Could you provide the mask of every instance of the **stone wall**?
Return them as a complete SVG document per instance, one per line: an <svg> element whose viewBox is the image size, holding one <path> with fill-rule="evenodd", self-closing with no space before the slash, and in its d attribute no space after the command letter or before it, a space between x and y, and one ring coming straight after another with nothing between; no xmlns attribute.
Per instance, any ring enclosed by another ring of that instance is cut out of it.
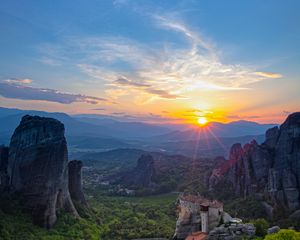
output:
<svg viewBox="0 0 300 240"><path fill-rule="evenodd" d="M178 239L185 239L189 235L193 233L193 232L202 231L201 227L202 223L201 214L201 206L200 202L196 202L188 201L179 198L178 203L178 215L174 237ZM208 218L208 231L214 229L220 222L223 215L223 205L217 207L215 206L208 206L208 212L207 210ZM210 201L200 198L204 201L203 204L208 204ZM195 197L197 196L192 196Z"/></svg>

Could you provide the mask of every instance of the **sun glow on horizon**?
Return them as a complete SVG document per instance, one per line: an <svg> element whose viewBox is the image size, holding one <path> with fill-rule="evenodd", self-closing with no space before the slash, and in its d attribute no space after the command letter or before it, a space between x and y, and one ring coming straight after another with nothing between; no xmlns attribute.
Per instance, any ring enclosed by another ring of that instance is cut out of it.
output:
<svg viewBox="0 0 300 240"><path fill-rule="evenodd" d="M207 118L205 117L199 117L197 121L199 125L203 126L207 124L208 122Z"/></svg>

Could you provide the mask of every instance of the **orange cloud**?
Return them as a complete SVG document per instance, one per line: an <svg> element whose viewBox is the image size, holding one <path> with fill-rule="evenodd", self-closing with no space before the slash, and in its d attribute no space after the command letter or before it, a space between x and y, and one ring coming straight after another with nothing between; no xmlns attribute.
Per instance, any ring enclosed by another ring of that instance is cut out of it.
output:
<svg viewBox="0 0 300 240"><path fill-rule="evenodd" d="M7 83L18 84L29 84L33 82L33 80L31 79L26 78L24 79L20 79L13 78L4 80L3 81Z"/></svg>
<svg viewBox="0 0 300 240"><path fill-rule="evenodd" d="M281 74L269 72L255 72L256 75L266 78L272 78L276 79L277 78L281 78L282 76Z"/></svg>

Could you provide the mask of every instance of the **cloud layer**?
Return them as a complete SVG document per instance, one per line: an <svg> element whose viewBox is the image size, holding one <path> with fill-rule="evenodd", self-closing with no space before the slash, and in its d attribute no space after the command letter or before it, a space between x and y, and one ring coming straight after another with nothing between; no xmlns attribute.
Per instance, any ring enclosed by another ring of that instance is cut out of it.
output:
<svg viewBox="0 0 300 240"><path fill-rule="evenodd" d="M23 79L12 78L10 79L3 80L3 82L17 84L29 84L33 82L33 81L34 80L30 79L27 78Z"/></svg>
<svg viewBox="0 0 300 240"><path fill-rule="evenodd" d="M280 78L281 74L259 71L257 68L235 64L223 63L219 55L219 51L212 43L180 21L165 17L153 15L152 19L156 26L166 31L171 31L183 37L186 41L185 46L177 47L172 43L161 43L154 46L129 39L121 37L103 37L81 38L71 38L65 39L66 48L62 49L58 46L48 46L45 48L50 54L44 58L50 58L56 55L56 59L64 59L64 61L75 61L70 54L75 51L80 60L74 63L84 73L106 85L106 94L113 98L118 98L124 96L133 96L151 99L159 98L170 99L186 98L191 96L190 92L213 91L238 90L249 88L249 84L262 81L267 79Z"/></svg>
<svg viewBox="0 0 300 240"><path fill-rule="evenodd" d="M75 94L62 92L52 89L40 88L36 88L28 86L22 85L19 83L29 83L33 81L27 81L27 78L22 80L5 80L2 82L0 82L0 95L7 98L10 98L26 100L39 100L44 101L55 102L65 104L70 104L76 102L83 102L91 104L97 104L104 101L108 101L106 99L92 96L88 96L79 94Z"/></svg>

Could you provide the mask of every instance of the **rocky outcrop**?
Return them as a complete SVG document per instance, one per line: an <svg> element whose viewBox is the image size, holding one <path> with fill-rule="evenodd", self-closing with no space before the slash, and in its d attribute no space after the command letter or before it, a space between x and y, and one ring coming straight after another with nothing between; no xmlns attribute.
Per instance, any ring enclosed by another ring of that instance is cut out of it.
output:
<svg viewBox="0 0 300 240"><path fill-rule="evenodd" d="M49 228L55 223L57 211L64 210L72 213L76 216L78 215L71 200L68 188L68 161L67 144L64 135L64 125L56 119L25 115L22 119L19 126L16 129L11 139L9 151L8 168L9 183L10 191L20 193L24 201L24 205L31 210L34 223L44 227Z"/></svg>
<svg viewBox="0 0 300 240"><path fill-rule="evenodd" d="M270 168L271 160L268 150L258 144L255 140L250 143L245 145L236 163L232 165L229 169L227 173L228 179L233 183L236 194L245 197L249 195L254 194L257 192L264 192L266 189L266 185L268 181L268 169Z"/></svg>
<svg viewBox="0 0 300 240"><path fill-rule="evenodd" d="M274 226L267 229L267 234L272 234L276 233L280 231L280 227L278 226Z"/></svg>
<svg viewBox="0 0 300 240"><path fill-rule="evenodd" d="M81 170L83 165L81 161L77 160L73 160L68 163L69 175L69 180L68 182L69 190L72 200L80 203L84 205L87 205L87 203L83 193L82 186Z"/></svg>
<svg viewBox="0 0 300 240"><path fill-rule="evenodd" d="M221 225L221 226L215 228L209 233L208 240L221 240L226 239L230 240L247 239L253 239L251 238L255 236L256 229L254 225L250 223L242 224L234 224L227 227L225 225Z"/></svg>
<svg viewBox="0 0 300 240"><path fill-rule="evenodd" d="M153 185L152 178L153 177L155 173L154 160L152 156L148 154L148 155L144 154L138 159L137 164L137 165L133 170L126 174L123 180L126 184L130 186L134 186L134 188L151 188L151 185Z"/></svg>
<svg viewBox="0 0 300 240"><path fill-rule="evenodd" d="M264 143L260 145L253 141L243 147L236 145L232 147L229 161L222 166L214 170L215 174L210 177L210 189L213 189L220 179L225 179L232 183L236 195L244 197L256 195L262 195L264 199L276 208L285 209L288 213L296 210L300 208L300 113L292 113L280 127L276 127L269 129L266 133L266 139Z"/></svg>
<svg viewBox="0 0 300 240"><path fill-rule="evenodd" d="M295 113L290 115L284 123L280 127L278 139L274 149L272 149L274 153L274 161L272 166L269 172L269 184L268 189L271 195L273 201L274 201L281 205L286 207L291 210L295 210L300 208L300 113Z"/></svg>
<svg viewBox="0 0 300 240"><path fill-rule="evenodd" d="M8 185L9 178L8 177L7 171L8 159L8 152L9 148L4 146L0 146L0 193L7 189Z"/></svg>
<svg viewBox="0 0 300 240"><path fill-rule="evenodd" d="M216 186L219 182L223 180L224 178L225 173L227 173L230 168L237 162L242 155L243 153L243 149L240 143L237 143L233 145L230 150L229 157L228 161L224 161L225 159L224 157L223 160L223 164L220 165L214 169L213 170L211 175L210 176L208 181L209 185L209 190L212 190L214 186Z"/></svg>

